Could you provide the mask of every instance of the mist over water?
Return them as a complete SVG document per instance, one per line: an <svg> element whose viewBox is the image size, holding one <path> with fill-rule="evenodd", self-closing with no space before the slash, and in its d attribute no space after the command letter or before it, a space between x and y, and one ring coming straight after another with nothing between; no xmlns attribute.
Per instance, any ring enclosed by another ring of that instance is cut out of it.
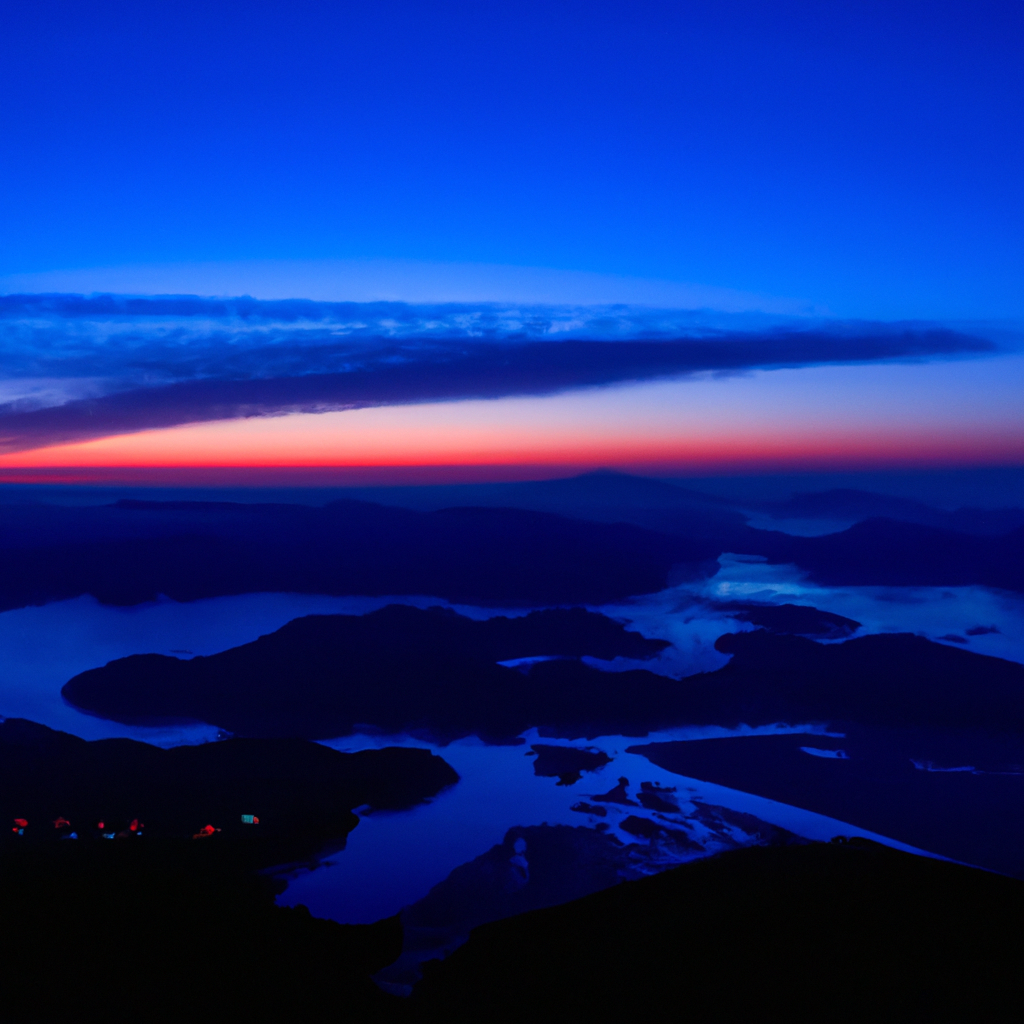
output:
<svg viewBox="0 0 1024 1024"><path fill-rule="evenodd" d="M575 743L538 737L536 729L526 732L524 746L486 746L473 738L438 747L402 737L348 736L327 744L339 750L351 751L389 745L427 746L450 763L461 776L460 782L428 802L403 812L375 812L365 816L347 838L345 849L330 856L314 870L294 873L278 902L290 906L305 904L313 914L348 923L369 923L391 915L423 897L454 869L500 843L510 827L537 825L601 826L626 846L639 843L636 836L620 828L627 815L654 818L640 807L603 804L609 814L599 819L571 808L611 789L623 777L628 779L627 793L633 797L644 781L675 791L683 812L676 818L694 828L692 813L700 803L714 805L745 813L809 839L827 840L838 834L866 836L909 851L912 847L815 813L703 781L685 778L660 768L641 755L626 753L627 747L646 742L705 739L733 735L824 734L822 727L773 725L756 729L684 728L649 734L647 739L612 735ZM556 779L534 775L529 743L601 749L613 760L570 786L559 786ZM722 840L696 825L696 836L705 849L675 850L658 847L645 866L650 873L723 849ZM734 836L738 845L751 840L739 832Z"/></svg>
<svg viewBox="0 0 1024 1024"><path fill-rule="evenodd" d="M629 777L633 791L643 782L678 788L684 798L748 813L810 839L829 839L838 834L867 836L907 850L911 847L826 816L665 771L640 755L624 753L637 738L607 736L576 744L606 752L613 761L569 787L557 787L554 779L534 776L526 747L487 747L472 739L430 749L449 760L463 781L429 803L403 813L368 815L348 838L347 848L316 870L294 875L280 901L288 905L307 904L313 913L352 923L367 922L392 914L421 897L455 868L500 842L511 826L536 824L593 825L598 821L571 809L573 803L614 786L618 777ZM650 661L584 659L591 665L611 670L642 668L677 676L718 669L729 660L713 646L721 634L754 628L708 606L708 601L751 601L808 604L861 621L859 634L894 631L919 633L935 640L954 633L966 641L961 646L983 653L1024 662L1024 598L983 588L822 588L808 583L798 569L723 555L719 572L703 585L678 587L597 610L628 622L646 636L670 639L674 646ZM777 724L760 729L683 728L651 735L649 741L702 739L716 736L791 732L822 733L821 726ZM353 750L389 743L410 743L406 737L350 737L330 742L336 749ZM638 842L609 818L609 832L627 844ZM1001 631L968 637L963 634L981 622ZM674 854L676 863L704 854L692 852ZM572 742L544 739L544 743L571 746ZM530 730L526 743L537 742L536 730Z"/></svg>
<svg viewBox="0 0 1024 1024"><path fill-rule="evenodd" d="M535 774L528 750L539 737L531 730L522 746L490 747L471 737L434 750L457 770L462 781L429 802L407 811L365 815L341 851L329 855L317 869L294 872L280 903L308 905L314 914L350 923L366 923L385 917L422 898L454 869L500 843L510 827L545 824L604 826L626 845L644 842L618 828L625 814L647 812L607 805L613 813L601 820L571 809L575 803L611 789L622 776L634 793L642 782L677 788L683 809L680 820L700 831L691 812L702 802L744 812L808 838L871 833L817 814L708 783L681 778L626 750L637 737L605 736L584 745L607 753L612 762L567 787ZM129 654L153 652L183 657L212 654L253 640L304 614L364 614L394 601L423 607L449 603L430 597L334 597L273 593L220 597L186 604L165 600L128 608L107 607L88 597L0 613L0 715L23 717L90 739L125 736L167 747L216 740L219 730L203 722L130 727L87 715L63 703L59 689L75 674ZM643 667L674 678L721 668L729 658L713 647L721 634L754 628L713 606L720 601L809 604L862 622L859 634L888 631L913 632L983 653L1024 662L1024 597L982 588L823 588L809 583L797 568L724 554L714 577L597 609L650 637L668 638L673 645L650 661L586 659L590 665L612 671ZM430 746L404 736L351 736L328 742L331 747L348 751L388 745ZM684 726L650 739L697 739L753 731ZM660 851L650 862L650 871L702 855L700 851ZM822 728L798 724L769 726L752 732L820 732ZM497 609L457 606L458 612L480 619L504 613ZM706 853L715 851L717 839L705 836ZM569 741L543 739L544 743L569 746ZM967 635L975 627L998 630ZM503 614L525 614L523 607Z"/></svg>
<svg viewBox="0 0 1024 1024"><path fill-rule="evenodd" d="M700 584L690 583L595 610L624 621L646 636L668 639L674 645L651 661L639 662L618 659L610 664L587 658L589 664L614 670L640 667L677 677L721 668L729 658L714 648L714 641L724 633L746 631L756 628L714 607L715 602L748 602L807 605L861 622L857 635L891 632L912 633L984 654L1024 663L1024 595L982 587L823 587L809 581L805 573L793 565L771 565L756 557L722 554L716 574Z"/></svg>
<svg viewBox="0 0 1024 1024"><path fill-rule="evenodd" d="M472 736L442 746L404 735L349 735L324 743L345 752L393 746L426 748L448 761L460 780L429 800L397 813L357 808L361 820L339 849L323 851L318 862L273 872L287 885L276 901L283 906L306 905L313 915L349 924L369 924L402 912L416 936L416 919L433 902L457 907L460 880L503 868L510 831L545 826L576 827L572 841L615 857L620 878L639 877L725 850L771 841L774 828L814 841L858 835L913 852L928 852L823 814L673 772L628 749L639 744L739 736L808 735L800 749L809 760L830 754L840 736L819 723L779 722L759 727L682 726L643 737L612 735L577 741L548 738L529 728L516 745L492 746ZM253 641L304 614L364 614L395 602L423 608L442 604L473 618L526 614L530 608L502 609L455 605L429 596L353 597L258 593L180 603L167 599L131 607L105 606L88 596L0 613L0 717L22 717L90 739L126 736L165 747L215 741L224 734L215 726L199 721L128 726L87 715L64 703L60 689L75 674L131 654L158 653L183 658L215 653ZM975 651L1024 662L1024 596L977 587L943 588L819 587L792 565L770 565L755 557L724 554L714 576L594 609L649 637L669 640L672 645L650 660L585 658L588 665L612 672L643 668L675 679L720 668L730 659L713 646L721 635L756 628L733 617L725 603L806 604L862 623L856 635L889 631L909 632ZM424 960L444 956L464 941L473 921L428 939L411 939L401 957L377 978L385 988L407 994ZM534 744L598 751L609 759L572 781L535 773ZM557 833L543 830L516 834L514 859L527 876L536 868L544 878L546 849ZM610 883L588 875L587 858L580 853L576 882L598 888Z"/></svg>
<svg viewBox="0 0 1024 1024"><path fill-rule="evenodd" d="M830 818L709 783L679 777L626 750L637 737L609 736L575 744L603 751L613 760L569 787L534 774L529 744L539 739L532 729L521 746L487 746L472 737L441 747L403 736L351 736L328 742L332 748L349 751L389 745L428 746L454 766L462 780L432 800L405 812L366 814L341 851L328 855L319 868L292 873L280 903L308 905L314 914L350 923L374 922L420 899L456 868L501 842L509 828L543 824L603 826L626 845L645 842L619 828L625 815L648 812L606 804L612 813L601 819L571 809L573 804L609 790L624 776L635 793L642 782L677 788L682 808L680 822L700 834L695 808L708 803L743 812L808 838L827 839L837 834L873 835ZM63 703L59 689L75 674L130 654L155 652L184 658L213 654L255 639L307 614L362 614L395 602L425 607L449 603L429 596L368 598L266 593L214 598L187 604L164 600L127 608L105 606L88 597L0 613L0 716L26 718L90 739L124 736L167 747L216 740L219 730L203 722L130 727L87 715ZM734 601L812 605L862 622L859 634L890 631L912 632L982 653L1024 662L1024 597L979 587L941 588L820 587L808 582L798 568L724 554L714 577L597 609L648 636L669 639L673 646L649 661L586 659L589 664L609 671L644 668L675 678L718 669L729 660L713 646L721 634L755 628L715 607L716 602ZM685 727L650 736L651 740L696 739L749 733L822 732L821 727L792 723L753 730ZM653 871L701 855L702 851L645 851ZM460 613L478 618L527 612L454 605ZM714 852L721 840L706 835L704 852ZM546 744L569 746L571 741L543 739Z"/></svg>
<svg viewBox="0 0 1024 1024"><path fill-rule="evenodd" d="M0 613L0 716L23 717L91 740L117 736L133 738L165 747L217 739L218 729L205 724L151 727L129 726L93 717L65 704L59 691L73 675L132 654L156 653L186 658L196 655L209 655L251 641L276 630L296 617L312 614L363 614L387 604L394 599L271 593L212 598L189 603L164 600L125 608L103 605L90 596ZM397 600L422 606L438 603L432 598L403 597Z"/></svg>
<svg viewBox="0 0 1024 1024"><path fill-rule="evenodd" d="M105 606L88 596L0 613L0 716L25 718L90 739L125 736L164 746L215 740L219 730L209 725L129 726L89 716L63 703L60 689L73 675L132 654L157 653L185 658L212 654L252 641L298 617L311 614L364 614L394 602L423 607L442 604L472 618L527 614L528 608L503 609L458 605L430 596L345 597L267 593L212 598L186 603L163 600L125 608ZM859 633L910 632L980 653L1024 663L1024 596L982 587L862 587L824 588L809 582L794 566L770 565L746 556L722 555L718 572L703 583L689 583L619 603L593 607L647 636L671 640L672 646L650 661L585 659L593 666L612 671L642 668L676 678L721 668L729 659L713 647L719 635L755 628L714 607L714 602L737 601L809 605L862 622Z"/></svg>

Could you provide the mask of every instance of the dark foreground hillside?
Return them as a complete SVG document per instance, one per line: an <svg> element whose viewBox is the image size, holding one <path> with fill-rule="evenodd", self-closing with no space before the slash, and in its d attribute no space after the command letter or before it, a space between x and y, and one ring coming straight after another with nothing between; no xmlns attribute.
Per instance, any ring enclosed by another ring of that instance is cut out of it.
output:
<svg viewBox="0 0 1024 1024"><path fill-rule="evenodd" d="M87 1020L154 1021L391 1019L397 1003L373 984L370 976L400 955L403 935L397 918L371 926L347 926L312 918L304 908L278 908L273 899L285 884L265 869L316 857L325 847L338 849L359 821L353 807L406 808L459 781L452 767L426 750L392 748L346 755L299 739L235 740L166 750L129 740L86 741L27 721L11 719L0 722L0 809L5 825L0 837L0 1019L16 1021Z"/></svg>
<svg viewBox="0 0 1024 1024"><path fill-rule="evenodd" d="M398 917L367 926L345 926L311 917L304 908L277 908L268 879L242 872L211 843L156 840L103 844L62 843L6 850L0 860L0 975L4 1020L223 1021L585 1022L656 1021L1010 1021L1024 1013L1019 971L1024 945L1019 925L1024 908L1024 883L957 865L904 854L863 841L743 849L613 887L572 902L485 925L444 961L431 962L410 1000L383 993L370 978L401 955L403 930Z"/></svg>
<svg viewBox="0 0 1024 1024"><path fill-rule="evenodd" d="M1019 983L1024 941L1019 925L1024 908L1024 883L949 863L904 854L862 840L824 844L750 848L695 862L652 877L624 883L576 901L479 927L448 959L430 964L413 998L417 1016L433 1022L615 1022L631 1020L728 1021L985 1021L1022 1019L1024 994Z"/></svg>
<svg viewBox="0 0 1024 1024"><path fill-rule="evenodd" d="M0 834L0 849L34 848L60 842L109 846L105 839L190 840L208 827L213 834L202 841L230 848L239 867L262 867L314 857L326 844L340 845L359 821L352 808L363 807L386 810L412 807L460 779L446 761L424 749L396 748L343 753L300 739L231 739L221 742L165 749L127 739L88 741L19 718L0 722L0 821L19 823Z"/></svg>
<svg viewBox="0 0 1024 1024"><path fill-rule="evenodd" d="M5 850L0 860L0 976L3 1004L0 1019L21 1022L98 1020L143 1022L284 1021L392 1020L401 1006L372 983L371 974L394 960L401 952L401 926L396 918L370 926L347 926L311 917L306 909L276 907L272 881L240 870L232 851L219 850L215 842L145 839L140 842L65 843Z"/></svg>
<svg viewBox="0 0 1024 1024"><path fill-rule="evenodd" d="M369 926L345 926L274 904L283 884L268 868L341 842L356 822L352 806L401 807L428 797L457 778L445 761L422 750L381 750L347 756L300 740L238 740L166 751L123 740L87 742L26 722L0 723L1 796L11 821L0 835L0 986L3 1020L220 1021L456 1021L789 1020L1014 1020L1024 1009L1018 978L1023 946L1024 882L863 842L774 845L710 857L661 874L615 885L630 860L628 846L600 869L602 890L579 900L483 925L445 961L429 966L410 1000L384 993L371 979L403 956L403 924L398 916ZM600 832L584 828L529 831L531 891L506 892L499 872L515 865L523 830L449 878L450 907L423 901L409 921L421 946L425 927L449 929L551 900L553 891L586 892L593 880L567 878L562 861L544 867L544 842L570 835L599 842ZM259 824L242 821L246 812L259 812Z"/></svg>

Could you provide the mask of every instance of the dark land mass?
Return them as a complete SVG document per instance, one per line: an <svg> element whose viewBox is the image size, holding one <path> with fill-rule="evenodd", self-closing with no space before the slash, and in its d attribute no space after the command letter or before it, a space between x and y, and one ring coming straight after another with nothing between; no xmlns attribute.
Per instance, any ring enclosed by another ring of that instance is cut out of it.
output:
<svg viewBox="0 0 1024 1024"><path fill-rule="evenodd" d="M754 493L725 496L696 489L682 481L672 482L603 470L568 478L531 482L353 488L352 495L370 501L424 510L461 506L522 508L603 522L627 522L665 533L711 540L729 550L747 533L747 513L755 510L780 519L860 520L884 518L968 534L999 535L1024 526L1024 508L1010 507L992 509L963 507L950 511L916 500L852 487L793 493L788 499L770 501Z"/></svg>
<svg viewBox="0 0 1024 1024"><path fill-rule="evenodd" d="M775 561L794 561L825 582L825 573L834 571L837 584L901 585L977 583L1020 590L1024 587L1024 565L1020 557L1021 543L1005 536L1024 527L1024 508L942 510L919 501L852 488L796 493L784 501L767 502L749 495L720 496L675 483L600 470L568 479L514 483L356 489L352 492L368 499L418 509L442 509L456 504L531 509L594 522L627 523L701 544L702 552L763 554ZM822 538L793 537L747 526L747 513L754 509L779 518L863 521L893 520L895 540L878 528L828 535L841 540L815 544ZM1006 550L1018 552L1015 568L1002 564ZM951 546L953 561L946 567L942 546ZM957 548L967 550L966 560L957 554ZM834 565L828 560L834 554L841 560Z"/></svg>
<svg viewBox="0 0 1024 1024"><path fill-rule="evenodd" d="M420 594L484 605L602 604L712 574L722 552L764 556L773 562L797 564L825 585L981 585L1024 591L1024 513L1020 509L940 511L919 504L855 491L795 496L778 514L839 516L863 512L872 516L841 532L820 537L800 537L748 527L745 514L726 500L659 481L599 472L561 481L437 488L395 488L394 502L422 506L417 508L346 499L319 507L299 504L121 500L110 505L82 507L21 503L0 506L0 548L5 570L0 581L0 610L90 594L108 605L133 605L164 595L179 601L254 592L381 595ZM479 507L450 507L454 501L479 502Z"/></svg>
<svg viewBox="0 0 1024 1024"><path fill-rule="evenodd" d="M1024 878L1024 738L993 737L989 734L936 733L925 730L866 730L851 726L843 738L809 735L779 735L651 744L629 748L665 769L687 777L719 784L810 810L953 859ZM821 756L826 752L839 753L843 756ZM820 752L810 755L802 747Z"/></svg>
<svg viewBox="0 0 1024 1024"><path fill-rule="evenodd" d="M942 510L914 500L852 489L795 494L788 501L775 504L724 498L666 482L601 471L569 479L516 484L464 486L464 499L555 512L580 519L630 523L668 535L690 539L715 549L714 557L724 552L765 555L773 562L791 562L809 571L813 579L826 585L981 585L1024 591L1024 508ZM781 517L858 520L850 529L819 537L803 537L750 528L742 509L759 508ZM443 488L436 488L435 503L444 500Z"/></svg>
<svg viewBox="0 0 1024 1024"><path fill-rule="evenodd" d="M727 634L716 640L716 649L732 655L730 662L718 671L687 677L679 683L689 691L689 721L722 725L815 722L853 722L875 726L941 728L991 731L998 734L1024 734L1024 665L939 644L911 634L875 634L831 644L822 644L801 636L774 635L762 629L746 633Z"/></svg>
<svg viewBox="0 0 1024 1024"><path fill-rule="evenodd" d="M658 784L650 782L642 782L638 800L643 807L649 810L671 814L679 812L678 798L674 795L676 791L675 787L664 787Z"/></svg>
<svg viewBox="0 0 1024 1024"><path fill-rule="evenodd" d="M544 825L509 829L503 841L478 857L454 870L424 897L401 912L404 937L403 956L382 973L382 980L408 984L418 979L418 965L427 958L442 956L460 945L477 925L575 899L642 874L623 842L592 828Z"/></svg>
<svg viewBox="0 0 1024 1024"><path fill-rule="evenodd" d="M1024 908L1024 884L1017 880L853 840L841 843L751 848L696 861L663 873L615 886L566 904L477 927L467 943L442 961L429 962L412 999L423 1018L434 1021L579 1022L677 1019L699 1021L784 1020L994 1021L1020 1018L1024 1008L1018 973L1024 946L1019 924Z"/></svg>
<svg viewBox="0 0 1024 1024"><path fill-rule="evenodd" d="M403 956L383 972L380 979L407 984L417 979L419 964L428 958L447 954L463 942L474 927L540 908L554 906L660 870L683 854L700 856L706 852L679 821L669 824L646 817L628 816L620 827L642 841L625 843L598 828L549 825L511 828L502 842L475 859L456 868L424 897L401 912L404 935ZM729 846L743 842L783 845L804 840L755 818L712 805L698 804L691 815ZM647 793L655 792L650 783L643 783ZM679 806L669 808L678 816ZM739 840L737 830L748 837Z"/></svg>
<svg viewBox="0 0 1024 1024"><path fill-rule="evenodd" d="M750 531L744 553L765 555L772 563L793 563L808 571L812 579L825 586L956 586L979 585L1016 591L1024 591L1024 526L998 536L981 536L886 519L868 519L838 533L815 537L800 537L765 531Z"/></svg>
<svg viewBox="0 0 1024 1024"><path fill-rule="evenodd" d="M572 785L579 781L583 772L592 772L610 762L611 758L603 751L551 745L535 744L531 749L537 756L534 762L534 774L543 777L559 777L558 785Z"/></svg>
<svg viewBox="0 0 1024 1024"><path fill-rule="evenodd" d="M695 577L711 571L720 548L713 543L668 536L627 524L586 522L522 509L458 508L427 512L343 500L324 506L122 501L110 506L87 508L9 505L0 509L4 571L0 588L0 610L90 594L106 605L134 605L163 595L179 601L253 592L290 592L345 595L425 594L466 603L514 605L604 603L665 588L670 574Z"/></svg>
<svg viewBox="0 0 1024 1024"><path fill-rule="evenodd" d="M239 739L166 749L127 739L88 741L18 718L0 722L0 819L5 825L0 847L19 848L47 845L75 834L79 844L120 834L122 841L189 840L209 825L218 831L197 841L231 851L239 867L259 868L313 858L324 846L341 845L359 821L352 808L398 809L412 806L458 781L458 775L444 760L424 749L390 748L346 754L300 739ZM23 834L11 830L14 819L28 821ZM259 824L243 823L241 815L255 815Z"/></svg>
<svg viewBox="0 0 1024 1024"><path fill-rule="evenodd" d="M604 470L561 479L508 483L440 485L435 486L356 488L353 493L367 500L425 510L438 510L455 506L518 508L595 522L627 523L666 534L697 540L719 551L734 549L736 539L747 534L746 516L728 500L664 481Z"/></svg>
<svg viewBox="0 0 1024 1024"><path fill-rule="evenodd" d="M486 738L509 742L533 724L561 726L591 719L579 699L596 704L600 727L615 725L639 684L652 696L645 706L658 707L656 698L679 688L675 681L647 672L605 673L573 661L548 661L532 665L526 673L495 662L534 656L651 658L668 645L666 641L647 639L598 614L578 609L549 609L514 618L471 619L442 608L423 610L401 604L361 616L307 616L253 642L212 656L183 660L161 655L135 655L75 676L62 690L65 700L89 712L124 722L182 718L209 722L239 735L326 737L343 735L366 726L389 733L407 732L448 740L475 733ZM630 720L648 720L651 713L634 714Z"/></svg>
<svg viewBox="0 0 1024 1024"><path fill-rule="evenodd" d="M234 1019L328 1021L343 1016L369 1021L397 1019L403 1008L374 985L370 976L400 955L402 929L397 917L371 926L347 926L312 918L306 908L281 908L273 900L285 886L267 867L312 858L322 847L339 847L358 822L353 807L399 808L411 806L459 779L448 764L425 750L393 748L346 755L302 740L236 740L165 750L129 740L86 741L20 719L0 722L0 816L0 982L3 1020L213 1021ZM242 814L258 815L259 823L243 823Z"/></svg>
<svg viewBox="0 0 1024 1024"><path fill-rule="evenodd" d="M370 977L401 954L402 930L397 917L371 926L347 926L312 917L305 907L285 908L274 905L275 882L240 868L236 849L214 842L145 837L142 841L68 842L4 849L0 859L0 976L3 1021L138 1021L177 1024L183 1021L388 1021L406 1018L401 1003L375 986Z"/></svg>
<svg viewBox="0 0 1024 1024"><path fill-rule="evenodd" d="M593 795L592 799L599 802L608 803L614 803L629 806L639 806L636 802L630 798L628 793L629 779L623 776L618 778L617 784L606 793Z"/></svg>
<svg viewBox="0 0 1024 1024"><path fill-rule="evenodd" d="M734 656L723 669L675 680L643 670L607 673L575 660L550 660L532 664L525 673L493 662L538 654L571 655L592 644L574 639L574 629L593 630L607 641L606 655L620 639L623 650L651 654L664 642L641 639L593 613L559 610L535 613L520 619L474 622L445 610L392 606L365 616L308 616L252 643L213 656L185 661L161 655L136 655L75 676L61 691L67 701L86 711L123 722L184 718L207 722L240 735L331 737L370 727L389 733L406 732L445 741L472 734L493 742L510 742L531 726L546 735L572 739L619 733L634 736L686 723L723 725L849 721L878 726L978 729L1001 733L1024 732L1024 666L903 634L873 635L831 644L760 630L720 637L715 647ZM542 635L558 635L549 625L565 623L565 641L537 651L531 631L543 622ZM521 631L522 647L502 642L487 650L489 630Z"/></svg>
<svg viewBox="0 0 1024 1024"><path fill-rule="evenodd" d="M716 602L711 606L716 610L728 612L731 618L750 623L766 629L771 633L799 635L819 639L837 640L846 638L860 628L861 623L843 616L808 606L789 604L774 605L754 602L729 601L725 602Z"/></svg>
<svg viewBox="0 0 1024 1024"><path fill-rule="evenodd" d="M916 500L851 488L841 488L822 491L796 493L783 502L761 504L761 508L778 518L863 520L881 518L922 525L960 533L997 536L1024 526L1024 509L1012 507L993 509L963 507L950 511L938 509Z"/></svg>

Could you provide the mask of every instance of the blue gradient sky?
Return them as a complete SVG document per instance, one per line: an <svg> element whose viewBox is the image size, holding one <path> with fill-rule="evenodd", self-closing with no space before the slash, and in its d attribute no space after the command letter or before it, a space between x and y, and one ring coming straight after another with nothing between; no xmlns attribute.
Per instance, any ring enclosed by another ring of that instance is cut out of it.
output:
<svg viewBox="0 0 1024 1024"><path fill-rule="evenodd" d="M1018 1L956 3L504 2L246 3L40 3L0 8L0 294L54 292L407 302L404 308L237 307L75 306L8 298L0 306L0 470L16 472L76 466L606 465L671 468L1024 464L1024 4Z"/></svg>
<svg viewBox="0 0 1024 1024"><path fill-rule="evenodd" d="M3 5L0 24L0 276L102 266L229 260L367 258L523 265L689 282L802 301L843 316L1003 318L1024 315L1024 6L1018 2L911 3L541 2L209 3L38 2Z"/></svg>

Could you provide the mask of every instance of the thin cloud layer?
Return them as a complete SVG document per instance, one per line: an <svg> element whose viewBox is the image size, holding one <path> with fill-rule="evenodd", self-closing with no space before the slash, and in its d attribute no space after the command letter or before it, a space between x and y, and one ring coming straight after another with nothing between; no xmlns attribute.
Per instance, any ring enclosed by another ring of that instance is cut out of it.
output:
<svg viewBox="0 0 1024 1024"><path fill-rule="evenodd" d="M988 338L931 324L841 323L705 311L665 311L626 306L587 307L468 304L339 303L172 297L32 295L0 297L0 339L4 354L0 401L0 451L10 452L194 422L387 405L544 394L697 374L843 363L943 359L995 353L997 346Z"/></svg>

